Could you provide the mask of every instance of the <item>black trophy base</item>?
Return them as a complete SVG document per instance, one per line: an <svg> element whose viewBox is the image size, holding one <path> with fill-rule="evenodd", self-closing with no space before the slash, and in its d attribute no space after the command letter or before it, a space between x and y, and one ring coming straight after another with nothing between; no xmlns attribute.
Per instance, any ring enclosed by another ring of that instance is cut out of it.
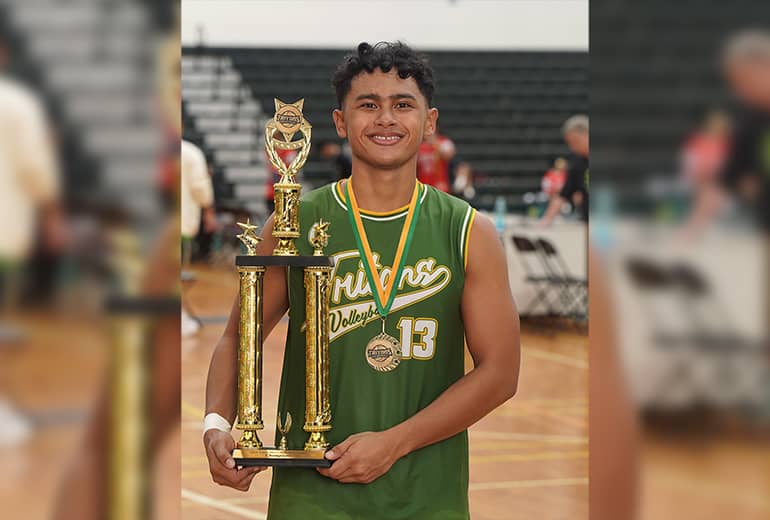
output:
<svg viewBox="0 0 770 520"><path fill-rule="evenodd" d="M245 467L252 466L299 467L316 467L329 468L333 462L325 458L325 450L287 450L272 448L250 449L245 448L241 449L236 448L233 452L233 458L237 466Z"/></svg>
<svg viewBox="0 0 770 520"><path fill-rule="evenodd" d="M301 267L333 266L333 258L326 256L261 256L239 255L236 258L236 266L243 267L259 267L278 266Z"/></svg>

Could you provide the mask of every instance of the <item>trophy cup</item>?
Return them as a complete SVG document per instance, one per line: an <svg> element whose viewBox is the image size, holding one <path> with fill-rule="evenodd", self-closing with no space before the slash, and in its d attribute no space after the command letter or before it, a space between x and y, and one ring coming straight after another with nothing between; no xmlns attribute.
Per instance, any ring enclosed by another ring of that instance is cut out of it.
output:
<svg viewBox="0 0 770 520"><path fill-rule="evenodd" d="M248 254L235 258L240 280L239 305L238 395L238 418L235 427L243 432L232 455L238 466L329 467L332 463L323 457L329 445L324 434L332 428L329 395L329 341L328 326L329 304L329 281L333 261L322 250L328 243L328 222L319 221L313 225L310 240L314 255L301 257L294 242L299 236L299 201L301 187L294 178L307 159L310 149L311 126L302 116L303 100L290 104L275 99L275 117L266 124L265 145L269 160L282 176L274 186L275 198L274 236L279 241L271 256L256 256L256 249L260 239L256 234L257 226L247 222L238 224L244 232L238 236L246 248ZM304 326L306 341L306 398L304 431L310 435L303 447L288 447L286 436L291 427L291 414L276 422L283 439L276 448L264 448L256 432L264 428L262 417L263 289L264 272L267 266L283 266L303 269L306 298L306 320ZM288 167L277 154L278 149L299 151ZM301 139L293 139L298 131Z"/></svg>

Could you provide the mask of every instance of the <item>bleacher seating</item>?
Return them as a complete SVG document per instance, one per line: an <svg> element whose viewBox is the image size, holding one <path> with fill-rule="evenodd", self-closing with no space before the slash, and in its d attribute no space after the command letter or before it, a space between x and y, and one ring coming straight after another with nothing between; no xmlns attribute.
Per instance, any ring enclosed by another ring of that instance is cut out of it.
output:
<svg viewBox="0 0 770 520"><path fill-rule="evenodd" d="M561 125L571 114L588 111L588 54L581 52L479 52L435 51L427 53L436 72L437 86L434 103L440 109L439 130L454 140L460 157L471 163L476 174L477 197L473 202L479 208L491 209L497 196L505 195L509 209L523 209L522 195L529 191L539 191L541 177L554 158L568 153L560 132ZM193 68L195 61L229 59L258 104L268 113L272 113L274 96L289 102L305 98L304 114L313 125L313 142L336 138L330 117L336 102L330 82L332 72L348 50L229 48L185 47L183 51L183 67ZM193 86L197 80L189 79L186 71L183 75L186 119L185 137L204 146L207 154L215 159L215 171L223 171L227 164L248 165L261 156L261 139L250 140L246 135L258 136L263 124L254 129L255 118L238 111L244 133L239 137L217 138L216 153L203 136L230 125L232 105L218 105L208 94L231 100L239 89L226 78L211 92ZM312 153L303 173L310 183L321 184L331 179L331 167ZM232 198L235 176L229 172L219 191ZM212 104L205 109L205 118L199 104L194 115L189 110L190 105L202 103L207 98Z"/></svg>

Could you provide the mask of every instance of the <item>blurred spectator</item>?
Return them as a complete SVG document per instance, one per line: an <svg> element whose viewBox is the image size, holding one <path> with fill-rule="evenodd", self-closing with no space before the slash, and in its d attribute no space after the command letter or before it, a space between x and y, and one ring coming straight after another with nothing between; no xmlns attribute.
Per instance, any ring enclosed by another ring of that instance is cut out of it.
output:
<svg viewBox="0 0 770 520"><path fill-rule="evenodd" d="M770 31L747 31L738 34L727 43L724 55L724 68L727 79L734 93L742 105L735 117L735 128L731 151L725 167L723 182L727 189L737 194L757 210L758 225L765 231L770 230Z"/></svg>
<svg viewBox="0 0 770 520"><path fill-rule="evenodd" d="M681 170L683 176L693 188L697 190L698 186L715 181L724 164L729 149L730 129L730 121L727 114L718 110L709 113L700 128L688 137L682 148L681 159Z"/></svg>
<svg viewBox="0 0 770 520"><path fill-rule="evenodd" d="M204 154L197 146L182 139L181 146L181 225L183 256L183 264L189 264L191 258L193 243L201 225L201 213L203 217L203 225L209 232L216 228L216 217L214 209L213 186L208 171Z"/></svg>
<svg viewBox="0 0 770 520"><path fill-rule="evenodd" d="M8 50L0 33L0 111L3 115L0 122L0 312L0 347L22 339L22 332L14 328L1 317L17 305L21 286L21 274L34 246L36 230L41 230L42 252L59 252L63 247L66 239L64 223L59 203L59 168L51 137L52 131L42 102L33 91L4 74L8 63ZM24 440L31 432L31 422L0 392L0 445L15 444Z"/></svg>
<svg viewBox="0 0 770 520"><path fill-rule="evenodd" d="M0 121L0 222L1 227L0 238L0 304L7 309L18 299L21 268L34 247L36 230L40 228L42 248L45 252L54 253L62 250L66 240L66 231L59 201L60 179L52 132L43 104L33 91L4 74L0 74L0 111L4 115ZM0 39L0 73L4 70L7 63L7 52L4 44Z"/></svg>
<svg viewBox="0 0 770 520"><path fill-rule="evenodd" d="M211 179L209 175L204 154L198 147L187 141L181 140L181 224L183 265L189 265L196 237L201 227L213 230L216 226L216 217L214 209L213 188ZM183 336L192 335L200 329L201 323L190 315L183 305L181 309L181 328ZM201 213L204 217L201 224Z"/></svg>
<svg viewBox="0 0 770 520"><path fill-rule="evenodd" d="M332 141L323 141L319 144L320 156L324 159L332 163L334 168L334 175L332 180L339 180L350 177L352 170L352 161L349 149L342 147L339 143Z"/></svg>
<svg viewBox="0 0 770 520"><path fill-rule="evenodd" d="M553 165L544 175L541 182L541 190L548 195L549 200L560 195L567 178L567 160L559 156L554 162Z"/></svg>
<svg viewBox="0 0 770 520"><path fill-rule="evenodd" d="M417 175L419 180L424 183L435 187L445 192L450 192L449 168L449 164L455 154L455 146L452 140L443 135L439 134L437 130L434 134L427 136L421 145L418 153L417 166Z"/></svg>
<svg viewBox="0 0 770 520"><path fill-rule="evenodd" d="M207 261L209 257L216 249L216 240L215 236L220 227L217 215L217 191L214 187L214 202L211 207L203 210L199 228L190 262ZM213 186L216 186L217 182L210 164L207 169L208 174Z"/></svg>
<svg viewBox="0 0 770 520"><path fill-rule="evenodd" d="M582 222L588 222L589 204L588 190L589 182L589 118L585 115L574 115L565 122L562 128L564 139L572 153L568 160L568 168L566 181L558 197L552 199L543 217L539 223L540 228L549 226L561 209L562 204L570 202Z"/></svg>
<svg viewBox="0 0 770 520"><path fill-rule="evenodd" d="M765 31L749 30L734 35L723 48L723 70L729 86L740 105L733 118L733 129L730 150L726 158L720 183L701 190L685 229L687 236L696 235L726 207L727 198L726 192L733 194L754 210L758 225L766 232L770 227L770 132L770 33Z"/></svg>
<svg viewBox="0 0 770 520"><path fill-rule="evenodd" d="M697 217L703 205L709 205L716 195L714 191L719 191L720 175L729 152L730 144L731 123L728 115L721 111L712 111L707 116L701 127L686 140L681 150L681 175L693 192L693 201L690 219ZM693 221L689 219L685 226L685 235L690 236L695 230Z"/></svg>
<svg viewBox="0 0 770 520"><path fill-rule="evenodd" d="M452 193L469 201L473 199L476 193L473 181L473 171L471 165L467 161L459 160L458 162L457 157L450 163L450 171L453 175L452 186Z"/></svg>

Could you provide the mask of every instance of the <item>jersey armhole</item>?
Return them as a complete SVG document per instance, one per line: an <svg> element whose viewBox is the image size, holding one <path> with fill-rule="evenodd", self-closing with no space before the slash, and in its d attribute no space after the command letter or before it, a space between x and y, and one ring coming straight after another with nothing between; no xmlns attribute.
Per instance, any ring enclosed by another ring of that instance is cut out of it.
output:
<svg viewBox="0 0 770 520"><path fill-rule="evenodd" d="M460 242L460 253L463 260L463 270L467 269L468 253L468 247L471 229L476 215L476 210L469 206L466 212L461 229Z"/></svg>

